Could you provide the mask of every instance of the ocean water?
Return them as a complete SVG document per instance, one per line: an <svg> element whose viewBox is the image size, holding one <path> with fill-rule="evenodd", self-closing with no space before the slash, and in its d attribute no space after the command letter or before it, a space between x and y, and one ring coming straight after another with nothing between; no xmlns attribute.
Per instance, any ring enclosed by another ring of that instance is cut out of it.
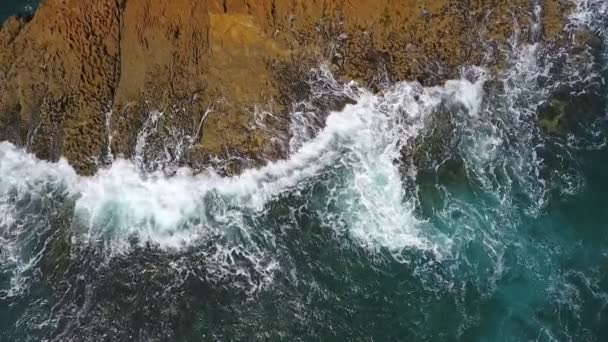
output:
<svg viewBox="0 0 608 342"><path fill-rule="evenodd" d="M0 23L4 22L7 17L14 15L21 15L28 16L33 14L40 0L3 0L0 6Z"/></svg>
<svg viewBox="0 0 608 342"><path fill-rule="evenodd" d="M47 163L6 142L0 143L0 341L192 341L211 340L498 341L608 341L608 150L606 146L608 105L608 3L601 0L579 0L563 32L569 44L547 47L533 31L528 38L513 36L506 70L491 76L482 66L463 66L461 78L433 88L405 80L387 85L375 94L356 83L339 83L323 64L310 72L309 81L316 86L313 97L338 97L351 102L340 112L322 113L311 103L292 107L290 157L232 177L222 177L212 169L194 170L176 166L175 156L187 155L197 131L157 130L172 114L152 111L138 134L135 159L123 161L109 150L100 160L101 170L93 177L78 176L66 161ZM106 116L108 140L112 137L112 113L99 113ZM588 32L588 44L576 43L576 32ZM534 17L539 18L543 8L534 2Z"/></svg>

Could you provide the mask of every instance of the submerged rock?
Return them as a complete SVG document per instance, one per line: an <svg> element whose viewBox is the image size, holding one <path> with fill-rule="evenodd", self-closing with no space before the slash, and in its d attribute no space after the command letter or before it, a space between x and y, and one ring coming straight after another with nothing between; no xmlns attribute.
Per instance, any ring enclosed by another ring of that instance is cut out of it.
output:
<svg viewBox="0 0 608 342"><path fill-rule="evenodd" d="M500 52L517 29L522 36L533 36L529 1L474 1L440 0L432 2L375 0L284 1L218 0L140 0L116 1L49 0L42 3L31 21L12 17L4 23L0 32L0 137L26 147L41 157L54 160L63 154L80 173L92 174L110 154L132 158L136 154L140 130L153 110L164 114L163 129L157 131L157 145L180 134L188 138L184 153L168 152L169 157L191 165L204 165L212 160L232 157L253 165L285 156L291 104L310 99L311 89L302 83L302 71L326 62L337 77L356 80L374 89L394 80L417 80L426 85L437 84L446 79L458 77L462 66L471 65L500 66L504 59ZM556 39L569 6L560 2L543 1L544 40ZM349 99L336 99L315 105L321 111L335 110L347 103ZM232 165L228 173L238 172L240 166Z"/></svg>

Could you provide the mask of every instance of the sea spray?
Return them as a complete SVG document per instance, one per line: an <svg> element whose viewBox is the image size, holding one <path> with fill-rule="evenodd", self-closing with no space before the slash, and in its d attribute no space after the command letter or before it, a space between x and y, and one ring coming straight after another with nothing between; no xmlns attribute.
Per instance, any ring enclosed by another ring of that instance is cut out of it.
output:
<svg viewBox="0 0 608 342"><path fill-rule="evenodd" d="M338 238L344 237L364 249L372 261L386 252L399 262L411 262L405 255L410 251L428 251L439 260L448 246L434 238L431 230L421 230L422 221L415 216L415 199L402 188L399 161L401 150L412 143L420 130L424 129L426 119L440 105L456 106L476 115L481 102L483 78L473 82L465 80L447 82L445 86L425 88L414 82L401 82L375 95L358 86L355 104L349 104L342 111L329 113L323 128L315 135L303 140L302 146L287 159L271 162L261 168L246 170L238 176L222 177L211 168L198 173L188 168L175 168L169 173L154 160L149 168L144 157L131 160L115 158L112 164L99 170L94 176L78 176L64 159L54 163L43 161L8 143L0 143L0 198L2 215L4 274L10 274L10 281L2 291L5 299L26 292L36 281L40 263L61 262L49 261L47 244L68 242L70 254L85 263L74 267L92 268L101 275L111 270L112 263L131 258L150 250L176 259L170 266L179 274L193 272L209 283L225 284L252 293L274 286L276 274L289 271L286 267L294 262L282 250L276 226L267 223L266 215L286 197L300 194L298 212L310 211L326 230ZM139 134L136 155L143 156L148 140L158 129L156 123L163 114L153 112ZM309 188L326 178L327 196L310 193ZM34 238L50 233L60 236L53 240ZM32 210L37 203L45 203L41 210ZM64 222L69 224L58 228L53 221ZM73 208L67 213L62 207ZM71 287L64 291L77 291Z"/></svg>
<svg viewBox="0 0 608 342"><path fill-rule="evenodd" d="M112 165L91 177L76 177L63 161L57 164L57 170L52 170L54 164L38 161L24 154L20 159L27 159L29 163L14 162L5 155L23 153L6 143L2 145L4 156L1 162L3 167L12 169L13 174L31 172L36 182L45 182L45 178L52 177L63 183L76 198L75 213L78 219L87 229L78 239L91 242L103 237L110 240L113 248L124 249L129 238L136 236L141 243L153 243L165 248L177 249L190 246L212 232L221 234L221 228L213 227L206 222L204 213L209 214L209 194L214 193L231 206L260 212L274 196L297 187L304 180L314 177L331 165L343 163L353 170L349 188L337 190L348 192L353 196L352 207L343 207L344 215L349 216L353 236L366 245L399 249L411 246L423 247L426 243L417 233L411 205L401 203L404 196L401 190L400 176L395 161L400 151L424 126L424 119L441 103L446 102L462 104L471 115L476 115L480 105L482 80L475 83L464 81L448 81L444 87L423 88L415 83L400 83L378 96L360 89L354 105L347 105L343 111L330 114L323 129L287 159L269 163L263 168L248 170L235 177L221 177L211 170L196 174L185 168L179 169L174 176L168 177L162 172L142 172L141 160L130 161L117 159ZM138 136L136 154L141 156L146 143L146 138L157 129L156 123L162 113L152 113ZM19 191L30 191L27 184L10 184ZM244 232L251 227L240 227ZM20 169L27 166L29 170Z"/></svg>

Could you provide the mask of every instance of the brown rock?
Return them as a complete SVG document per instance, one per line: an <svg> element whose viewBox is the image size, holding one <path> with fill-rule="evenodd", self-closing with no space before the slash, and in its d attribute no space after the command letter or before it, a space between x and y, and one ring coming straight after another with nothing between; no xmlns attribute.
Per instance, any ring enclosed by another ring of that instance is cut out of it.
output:
<svg viewBox="0 0 608 342"><path fill-rule="evenodd" d="M266 157L279 158L286 153L272 138L286 139L287 115L290 104L310 96L310 87L303 81L309 68L326 61L339 77L358 80L373 88L387 80L417 79L425 84L434 84L458 76L461 67L467 65L499 66L503 60L498 48L512 36L516 21L524 37L529 36L532 13L528 0L444 0L424 1L356 0L267 0L46 0L29 23L17 18L7 19L0 32L0 137L26 146L43 158L56 159L63 154L82 173L93 173L107 150L106 113L111 112L112 152L128 157L133 155L138 132L153 110L162 112L160 136L154 143L162 149L163 137L175 131L189 132L195 139L184 163L208 162L213 157L234 157L229 170L241 170L234 160L251 160L260 164ZM559 2L545 0L542 15L545 41L555 39L560 33L567 7ZM343 99L319 104L320 110L336 109L349 100ZM264 110L275 115L255 116Z"/></svg>
<svg viewBox="0 0 608 342"><path fill-rule="evenodd" d="M20 30L16 37L3 42L2 50L13 52L0 56L5 81L0 90L0 111L3 123L9 121L19 132L18 136L6 137L32 149L43 157L55 159L61 154L65 155L77 169L87 174L94 170L94 157L98 155L104 143L102 112L105 106L111 103L119 48L118 8L114 0L103 0L91 2L84 6L80 0L45 1L32 20ZM9 18L9 25L3 26L2 33L17 31L13 27L20 24L11 24Z"/></svg>

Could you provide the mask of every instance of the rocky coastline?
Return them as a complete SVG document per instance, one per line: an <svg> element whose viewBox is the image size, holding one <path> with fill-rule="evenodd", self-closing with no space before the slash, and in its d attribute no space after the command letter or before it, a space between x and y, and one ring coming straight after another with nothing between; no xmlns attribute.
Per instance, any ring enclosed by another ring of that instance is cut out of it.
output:
<svg viewBox="0 0 608 342"><path fill-rule="evenodd" d="M539 31L545 44L558 44L570 5L568 1L542 0L543 13L535 13L532 2L525 0L464 1L452 0L417 1L363 0L356 1L336 0L267 0L47 0L42 2L32 18L9 17L0 29L0 138L25 147L40 158L55 160L63 156L82 174L92 174L112 157L134 157L140 128L149 120L151 111L164 114L158 119L159 136L180 132L189 138L187 146L181 151L165 151L178 165L203 166L218 160L228 175L287 155L289 113L294 104L311 98L310 70L324 63L339 80L356 80L370 89L379 90L384 81L416 80L425 85L433 85L459 76L464 66L480 65L491 71L500 69L513 36L517 33L520 39L540 39L534 36ZM319 102L317 109L323 111L339 109L348 100L338 99ZM533 15L542 15L540 30L532 27Z"/></svg>

